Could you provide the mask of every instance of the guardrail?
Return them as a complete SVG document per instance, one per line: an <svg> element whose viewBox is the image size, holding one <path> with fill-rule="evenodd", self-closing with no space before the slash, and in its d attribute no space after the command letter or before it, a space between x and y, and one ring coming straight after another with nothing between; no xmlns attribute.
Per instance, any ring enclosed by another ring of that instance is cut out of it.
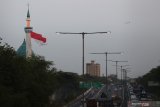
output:
<svg viewBox="0 0 160 107"><path fill-rule="evenodd" d="M104 88L105 88L105 85L104 85L95 96L95 97L93 98L98 99L102 93Z"/></svg>
<svg viewBox="0 0 160 107"><path fill-rule="evenodd" d="M83 94L82 94L75 99L65 106L66 107L70 107L74 106L75 103L79 101L81 101L82 97L83 99ZM84 97L86 97L86 95L94 88L92 88L88 89L88 90L84 92Z"/></svg>

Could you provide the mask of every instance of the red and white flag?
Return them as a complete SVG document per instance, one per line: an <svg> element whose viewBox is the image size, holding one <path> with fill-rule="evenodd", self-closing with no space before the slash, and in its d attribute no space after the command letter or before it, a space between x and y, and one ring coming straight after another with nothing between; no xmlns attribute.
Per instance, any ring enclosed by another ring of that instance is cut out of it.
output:
<svg viewBox="0 0 160 107"><path fill-rule="evenodd" d="M42 41L44 44L46 42L46 38L44 37L40 34L34 32L30 32L31 38L33 38L37 40Z"/></svg>

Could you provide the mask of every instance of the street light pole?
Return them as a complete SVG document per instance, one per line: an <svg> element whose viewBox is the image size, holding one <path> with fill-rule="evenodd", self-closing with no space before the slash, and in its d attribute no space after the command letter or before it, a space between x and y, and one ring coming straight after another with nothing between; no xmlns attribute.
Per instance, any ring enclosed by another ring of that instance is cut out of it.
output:
<svg viewBox="0 0 160 107"><path fill-rule="evenodd" d="M93 32L89 33L85 32L78 33L66 32L56 32L56 34L81 34L82 36L82 75L84 75L84 39L86 34L103 34L112 33L109 31L107 32Z"/></svg>
<svg viewBox="0 0 160 107"><path fill-rule="evenodd" d="M82 49L83 49L82 52L82 74L84 77L84 33L82 33L82 46L83 44Z"/></svg>
<svg viewBox="0 0 160 107"><path fill-rule="evenodd" d="M108 84L107 77L108 76L107 73L107 63L108 59L107 61L107 55L110 54L122 54L119 52L111 52L113 53L109 52L106 52L102 53L90 53L93 54L105 54L106 56L106 93L107 91L107 87L108 89L107 84Z"/></svg>
<svg viewBox="0 0 160 107"><path fill-rule="evenodd" d="M122 68L127 66L131 66L129 65L122 65L120 66L121 68L121 82L122 84L122 80L123 78L122 79L123 73L123 69Z"/></svg>
<svg viewBox="0 0 160 107"><path fill-rule="evenodd" d="M93 32L89 33L85 32L78 33L66 32L56 32L56 34L78 34L82 35L82 76L84 76L84 39L86 34L103 34L112 33L109 31L107 32ZM83 101L84 99L84 92L83 94ZM84 107L84 103L83 106Z"/></svg>
<svg viewBox="0 0 160 107"><path fill-rule="evenodd" d="M118 79L118 73L117 68L118 70L118 62L129 62L127 61L113 61L111 62L116 62L116 79Z"/></svg>
<svg viewBox="0 0 160 107"><path fill-rule="evenodd" d="M121 68L121 84L122 82L122 74L123 76L122 72L123 73L122 69L122 65Z"/></svg>
<svg viewBox="0 0 160 107"><path fill-rule="evenodd" d="M107 69L108 68L107 65L107 57L108 53L107 52L105 53L106 57L106 92L107 94L107 90L108 86L107 87L108 82L107 78L108 74Z"/></svg>
<svg viewBox="0 0 160 107"><path fill-rule="evenodd" d="M128 76L127 75L128 72L132 72L129 70L127 70L131 68L125 68L124 70L123 68L124 74L124 80L126 81Z"/></svg>
<svg viewBox="0 0 160 107"><path fill-rule="evenodd" d="M126 69L123 69L124 76L123 79L124 77L123 84L125 94L124 92L123 94L124 98L123 96L124 100L124 106L127 107L128 98L127 89L127 73L130 72Z"/></svg>

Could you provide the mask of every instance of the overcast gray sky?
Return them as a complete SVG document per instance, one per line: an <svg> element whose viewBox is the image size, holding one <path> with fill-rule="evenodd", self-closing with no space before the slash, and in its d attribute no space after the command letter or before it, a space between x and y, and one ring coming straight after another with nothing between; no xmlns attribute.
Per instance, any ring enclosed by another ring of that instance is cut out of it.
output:
<svg viewBox="0 0 160 107"><path fill-rule="evenodd" d="M31 4L30 5L31 25L35 32L43 34L47 39L47 45L43 46L38 45L36 41L32 39L32 45L33 51L37 54L44 56L47 60L54 61L56 67L62 70L82 74L82 39L81 35L56 35L55 31L56 32L90 32L107 31L109 30L113 33L106 35L85 35L85 63L90 62L90 60L95 60L96 62L101 64L101 74L105 74L105 55L93 55L88 53L97 52L123 52L123 55L108 55L108 59L115 60L126 60L130 62L126 63L118 63L121 65L129 64L132 72L128 73L130 77L135 77L140 76L148 72L151 68L155 67L160 64L160 21L160 0L0 0L0 35L3 39L3 41L8 43L12 46L17 50L23 41L25 37L24 27L26 26L27 3ZM108 66L108 70L109 74L115 73L115 67L113 67L114 63L109 61Z"/></svg>

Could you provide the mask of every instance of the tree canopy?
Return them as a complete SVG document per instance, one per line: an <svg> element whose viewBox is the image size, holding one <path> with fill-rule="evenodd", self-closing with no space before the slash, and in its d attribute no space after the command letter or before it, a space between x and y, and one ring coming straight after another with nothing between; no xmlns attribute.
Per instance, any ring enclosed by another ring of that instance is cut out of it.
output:
<svg viewBox="0 0 160 107"><path fill-rule="evenodd" d="M160 86L149 86L148 83L150 81L152 81L160 84L160 66L157 67L152 69L146 74L141 77L137 78L138 83L139 83L145 87L146 87L146 90L147 88L149 92L154 94L155 95L155 99L159 100L160 99L159 95L160 97L160 93L159 89L160 91Z"/></svg>
<svg viewBox="0 0 160 107"><path fill-rule="evenodd" d="M14 49L7 44L2 45L1 43L0 48L0 100L0 106L3 107L34 107L36 106L40 107L44 107L47 103L48 104L49 95L53 94L54 88L52 79L53 75L52 71L49 70L50 65L53 63L49 61L45 61L42 57L38 56L36 56L27 59L23 57L17 55Z"/></svg>
<svg viewBox="0 0 160 107"><path fill-rule="evenodd" d="M44 57L38 56L35 55L30 58L26 58L22 56L17 55L17 54L13 47L12 47L5 43L6 44L0 42L0 107L61 107L65 105L78 96L84 91L87 89L81 89L79 86L79 81L104 81L104 78L92 77L85 75L87 76L79 76L79 75L75 73L59 71L53 66L53 62L44 60Z"/></svg>

